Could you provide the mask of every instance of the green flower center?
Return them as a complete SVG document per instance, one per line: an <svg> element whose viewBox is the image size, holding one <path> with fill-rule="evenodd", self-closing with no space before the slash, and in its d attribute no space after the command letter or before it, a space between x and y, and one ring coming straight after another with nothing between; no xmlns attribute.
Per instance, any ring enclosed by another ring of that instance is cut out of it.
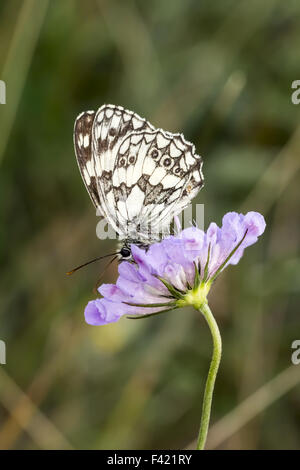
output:
<svg viewBox="0 0 300 470"><path fill-rule="evenodd" d="M203 305L207 303L207 296L209 291L211 287L212 282L211 281L207 281L205 282L201 282L198 286L191 289L187 291L187 293L183 295L183 298L178 300L177 301L176 303L178 307L182 307L190 305L197 309L200 309Z"/></svg>

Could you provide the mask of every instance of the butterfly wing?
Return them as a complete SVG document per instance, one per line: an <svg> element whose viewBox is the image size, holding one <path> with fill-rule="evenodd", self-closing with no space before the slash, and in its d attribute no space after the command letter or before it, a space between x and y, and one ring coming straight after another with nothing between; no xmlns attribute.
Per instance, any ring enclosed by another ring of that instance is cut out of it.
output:
<svg viewBox="0 0 300 470"><path fill-rule="evenodd" d="M170 223L174 216L182 211L197 193L203 185L202 160L200 156L196 154L194 146L185 140L181 134L171 134L160 129L153 131L132 132L124 139L119 147L112 176L112 185L117 217L121 220L123 225L127 224L126 235L131 238L143 241L149 240L149 227L151 227L151 239L158 239L160 234Z"/></svg>
<svg viewBox="0 0 300 470"><path fill-rule="evenodd" d="M92 111L87 111L80 114L75 121L73 138L76 157L81 175L91 199L96 208L100 203L96 181L94 168L92 158L92 128L96 112Z"/></svg>
<svg viewBox="0 0 300 470"><path fill-rule="evenodd" d="M197 194L204 184L204 179L202 171L203 162L201 156L196 154L194 145L184 139L183 134L171 134L162 132L162 136L165 140L162 145L161 136L158 136L158 146L163 145L161 150L162 156L160 162L160 166L165 170L165 174L161 174L161 192L157 199L156 205L148 211L144 209L143 218L148 219L151 226L151 230L153 234L163 232L165 228L168 228L173 218L186 208L191 201ZM159 178L159 169L158 173L157 177ZM165 164L168 160L168 165Z"/></svg>
<svg viewBox="0 0 300 470"><path fill-rule="evenodd" d="M77 159L81 174L93 203L98 210L121 236L125 236L126 233L123 227L117 210L112 183L112 175L117 155L118 148L126 136L135 131L153 131L154 127L147 121L138 115L119 106L109 105L102 105L97 112L91 111L80 114L75 121L74 134L74 143Z"/></svg>
<svg viewBox="0 0 300 470"><path fill-rule="evenodd" d="M97 112L89 111L80 114L75 122L74 133L74 145L80 171L90 196L95 206L111 225L121 238L129 238L149 242L149 226L151 226L151 239L158 239L161 231L169 225L173 217L185 208L203 185L202 160L196 153L193 144L187 142L181 134L172 134L155 128L147 121L136 114L119 106L103 105Z"/></svg>

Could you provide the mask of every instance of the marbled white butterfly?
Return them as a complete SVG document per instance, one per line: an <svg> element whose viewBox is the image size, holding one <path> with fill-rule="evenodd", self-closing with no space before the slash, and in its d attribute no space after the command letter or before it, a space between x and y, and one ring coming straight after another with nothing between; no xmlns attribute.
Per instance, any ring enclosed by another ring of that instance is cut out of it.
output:
<svg viewBox="0 0 300 470"><path fill-rule="evenodd" d="M119 253L121 259L131 259L130 245L134 243L146 249L152 242L157 241L164 230L170 224L172 219L184 209L203 186L202 159L196 154L194 145L184 139L182 134L174 134L155 127L135 113L114 105L103 105L96 111L87 111L80 114L75 121L74 132L74 143L77 160L82 177L92 201L101 215L103 215L122 241Z"/></svg>

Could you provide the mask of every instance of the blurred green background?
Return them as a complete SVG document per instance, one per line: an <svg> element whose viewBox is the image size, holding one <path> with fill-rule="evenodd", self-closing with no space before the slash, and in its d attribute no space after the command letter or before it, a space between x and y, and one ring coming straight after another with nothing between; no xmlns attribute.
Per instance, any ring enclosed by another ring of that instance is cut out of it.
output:
<svg viewBox="0 0 300 470"><path fill-rule="evenodd" d="M97 240L95 230L98 219L83 185L74 156L72 137L74 118L83 110L96 109L104 103L120 104L146 117L156 126L173 132L182 131L204 158L205 186L194 202L205 204L205 224L220 222L224 212L256 210L264 214L268 227L261 241L247 251L238 267L230 267L216 282L209 299L222 333L224 353L216 385L208 447L226 449L300 449L300 366L291 365L292 341L300 339L299 296L299 189L300 107L291 103L291 82L300 78L299 65L300 21L300 1L261 0L224 0L220 2L193 0L146 1L88 0L0 0L0 77L7 85L7 104L0 106L0 256L1 260L0 337L7 345L7 365L0 365L0 447L6 449L49 449L53 448L98 449L167 449L193 447L200 421L202 396L212 349L210 334L204 320L193 310L179 310L164 316L137 322L124 319L107 327L91 327L84 322L84 308L105 263L92 265L70 278L64 272L77 265L112 249L114 242ZM117 274L115 264L106 273L105 282L115 282Z"/></svg>

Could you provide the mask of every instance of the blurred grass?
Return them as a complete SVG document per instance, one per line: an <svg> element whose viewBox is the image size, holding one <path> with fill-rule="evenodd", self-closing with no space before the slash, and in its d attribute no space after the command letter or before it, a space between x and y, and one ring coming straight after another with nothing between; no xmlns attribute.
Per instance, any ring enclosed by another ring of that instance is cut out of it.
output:
<svg viewBox="0 0 300 470"><path fill-rule="evenodd" d="M176 311L167 317L136 322L124 321L102 328L90 327L82 320L85 303L93 297L92 288L103 266L92 266L70 279L65 277L65 270L113 247L112 241L99 241L95 236L96 217L79 175L73 151L72 134L74 119L79 112L109 102L123 105L145 116L155 125L173 131L182 131L203 156L206 184L195 202L204 203L206 226L212 219L220 224L222 215L228 210L261 210L267 219L267 231L262 240L247 253L238 267L224 272L209 297L223 334L224 355L216 388L210 446L219 448L300 449L300 369L290 364L291 344L299 332L299 126L299 108L291 103L291 83L298 77L299 2L228 0L216 3L195 0L164 2L76 0L57 1L3 0L0 5L0 77L7 83L7 104L0 107L0 202L1 206L0 257L2 266L0 292L0 338L7 342L7 364L0 370L0 448L182 448L193 442L198 430L203 389L211 352L211 340L204 321L191 311ZM116 280L116 266L109 267L105 282ZM275 383L276 393L259 394Z"/></svg>
<svg viewBox="0 0 300 470"><path fill-rule="evenodd" d="M1 136L0 147L0 162L1 162L16 114L20 98L26 79L31 60L33 56L36 43L46 11L48 0L25 0L22 5L18 14L16 24L12 26L10 19L13 15L12 8L16 9L16 4L10 1L4 16L3 26L7 17L8 23L12 27L8 29L13 31L2 71L2 79L9 85L7 94L8 106L2 107L0 117Z"/></svg>

